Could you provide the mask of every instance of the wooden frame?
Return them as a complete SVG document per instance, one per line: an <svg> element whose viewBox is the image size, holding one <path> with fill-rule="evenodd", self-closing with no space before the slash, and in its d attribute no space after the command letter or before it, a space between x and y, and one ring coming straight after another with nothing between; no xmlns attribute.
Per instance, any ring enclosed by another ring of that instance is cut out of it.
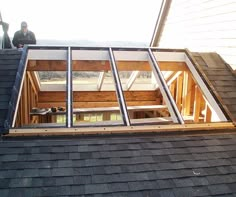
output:
<svg viewBox="0 0 236 197"><path fill-rule="evenodd" d="M207 103L211 110L214 115L215 119L214 121L227 121L227 119L222 111L214 98L210 92L206 85L202 79L199 75L196 69L193 64L190 60L188 56L186 55L185 54L186 62L199 87L201 87L201 91L203 95L206 99Z"/></svg>
<svg viewBox="0 0 236 197"><path fill-rule="evenodd" d="M152 66L153 72L155 76L161 92L164 99L164 102L166 102L167 106L172 118L173 122L183 124L183 120L177 108L176 104L175 104L173 99L162 74L157 62L156 58L150 49L149 48L150 64Z"/></svg>
<svg viewBox="0 0 236 197"><path fill-rule="evenodd" d="M27 70L30 71L66 71L66 61L62 60L29 60L28 63ZM73 71L107 71L111 70L109 61L108 60L104 61L98 60L91 61L93 60L73 60ZM116 61L117 67L120 71L131 71L135 70L140 71L151 71L150 66L148 61L118 61L120 60ZM158 61L161 70L164 71L188 71L187 66L185 62L169 61Z"/></svg>
<svg viewBox="0 0 236 197"><path fill-rule="evenodd" d="M207 123L203 124L197 124L175 125L162 125L154 126L152 125L138 126L106 127L72 128L37 128L29 129L31 128L25 129L26 128L20 129L10 129L9 136L31 136L62 135L84 135L117 134L127 134L148 133L158 133L163 134L173 132L173 134L177 132L181 132L183 134L193 131L199 131L204 132L204 135L208 133L204 131L212 131L216 132L218 130L222 131L223 130L228 132L235 131L235 127L234 127L233 123Z"/></svg>
<svg viewBox="0 0 236 197"><path fill-rule="evenodd" d="M22 97L23 101L34 102L26 92L32 91L33 92L38 92L37 99L37 107L64 106L67 99L67 108L68 110L67 117L72 116L72 107L108 107L113 107L118 105L114 102L100 101L102 102L92 101L89 104L85 101L76 103L70 108L72 101L72 91L70 88L72 83L71 76L71 71L100 71L100 76L95 86L95 90L101 91L104 79L104 71L113 71L114 78L116 81L116 90L120 104L120 110L122 107L122 116L126 126L130 126L126 104L135 105L139 104L144 106L162 104L167 106L174 122L184 124L182 116L192 116L195 123L200 122L227 121L226 117L219 107L194 66L186 51L181 50L177 51L163 50L164 51L149 48L139 49L121 49L117 48L89 49L78 49L71 47L59 49L34 49L29 49L27 65L27 76L22 83L21 89L23 93ZM56 70L67 71L66 60L69 60L67 64L72 66L67 73L67 98L64 102L60 101L57 102L53 101L40 102L41 88L40 84L37 84L37 77L33 75L34 71L47 70ZM119 81L118 71L133 71L126 85L128 90L130 89L140 71L150 71L152 70L156 72L156 80L158 83L158 88L155 90L157 94L154 100L143 100L137 101L129 100L127 101ZM30 106L23 107L21 104L18 110L22 117L29 112ZM171 71L173 72L166 80L162 77L161 71ZM73 126L71 121L72 117L66 125L69 128ZM205 115L202 119L199 114L205 109ZM67 50L72 52L68 56ZM172 96L175 96L175 103ZM33 121L38 122L35 118ZM26 118L23 122L27 122ZM159 70L155 71L156 67ZM164 114L166 112L159 112ZM195 102L192 102L194 98ZM14 121L12 125L14 126Z"/></svg>

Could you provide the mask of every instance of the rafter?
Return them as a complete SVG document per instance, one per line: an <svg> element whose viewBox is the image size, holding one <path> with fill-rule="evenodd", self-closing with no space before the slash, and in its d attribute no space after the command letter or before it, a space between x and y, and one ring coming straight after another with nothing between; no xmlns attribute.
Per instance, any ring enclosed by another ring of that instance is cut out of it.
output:
<svg viewBox="0 0 236 197"><path fill-rule="evenodd" d="M179 71L177 72L173 72L169 75L165 75L167 76L164 75L165 80L166 80L167 86L170 86L171 85L173 81L175 81L182 72L183 71ZM156 84L155 89L158 89L159 88L158 84Z"/></svg>
<svg viewBox="0 0 236 197"><path fill-rule="evenodd" d="M182 72L183 71L177 71L179 72L175 72L171 74L167 80L167 84L168 86L172 84L173 80L174 82Z"/></svg>
<svg viewBox="0 0 236 197"><path fill-rule="evenodd" d="M101 91L101 90L105 76L105 72L100 72L97 84L97 90L100 91Z"/></svg>
<svg viewBox="0 0 236 197"><path fill-rule="evenodd" d="M130 76L126 84L126 90L130 90L135 80L138 76L140 72L141 71L133 71Z"/></svg>

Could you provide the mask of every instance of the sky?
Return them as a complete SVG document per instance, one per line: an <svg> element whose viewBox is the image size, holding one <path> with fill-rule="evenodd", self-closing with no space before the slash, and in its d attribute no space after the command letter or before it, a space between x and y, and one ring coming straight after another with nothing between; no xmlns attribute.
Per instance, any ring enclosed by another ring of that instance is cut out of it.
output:
<svg viewBox="0 0 236 197"><path fill-rule="evenodd" d="M0 10L3 20L11 25L8 32L10 37L13 37L15 31L19 30L21 21L26 21L28 24L28 28L35 33L37 39L75 40L89 40L101 42L106 41L120 41L143 42L150 43L158 15L162 0L0 0Z"/></svg>

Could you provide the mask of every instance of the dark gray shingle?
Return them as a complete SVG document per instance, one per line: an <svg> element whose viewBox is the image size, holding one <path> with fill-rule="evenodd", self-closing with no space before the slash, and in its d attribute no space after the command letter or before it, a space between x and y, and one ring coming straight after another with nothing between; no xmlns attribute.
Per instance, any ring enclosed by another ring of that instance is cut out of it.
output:
<svg viewBox="0 0 236 197"><path fill-rule="evenodd" d="M9 108L9 103L11 99L11 95L12 91L16 78L16 74L19 66L21 55L22 52L17 50L0 50L0 133L5 131L5 120L7 119L7 115Z"/></svg>
<svg viewBox="0 0 236 197"><path fill-rule="evenodd" d="M204 137L187 137L181 136L177 137L162 137L157 135L149 136L116 136L80 138L45 138L41 139L21 138L16 138L12 139L4 138L0 143L0 190L2 190L4 196L10 196L14 193L19 193L19 196L59 196L131 196L192 196L231 195L236 194L235 188L236 176L235 158L236 146L233 145L236 140L236 135L215 135ZM202 141L204 138L204 142L198 143L198 140ZM216 146L218 151L212 150Z"/></svg>

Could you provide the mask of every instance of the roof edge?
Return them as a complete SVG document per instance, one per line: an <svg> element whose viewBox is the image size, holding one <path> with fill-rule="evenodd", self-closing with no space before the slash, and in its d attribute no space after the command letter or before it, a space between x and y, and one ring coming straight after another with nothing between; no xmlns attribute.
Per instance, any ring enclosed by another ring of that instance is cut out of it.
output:
<svg viewBox="0 0 236 197"><path fill-rule="evenodd" d="M152 38L150 44L151 47L155 46L158 47L159 42L161 34L163 30L163 25L168 15L170 6L172 2L172 0L163 0L161 6L159 13L154 30Z"/></svg>

